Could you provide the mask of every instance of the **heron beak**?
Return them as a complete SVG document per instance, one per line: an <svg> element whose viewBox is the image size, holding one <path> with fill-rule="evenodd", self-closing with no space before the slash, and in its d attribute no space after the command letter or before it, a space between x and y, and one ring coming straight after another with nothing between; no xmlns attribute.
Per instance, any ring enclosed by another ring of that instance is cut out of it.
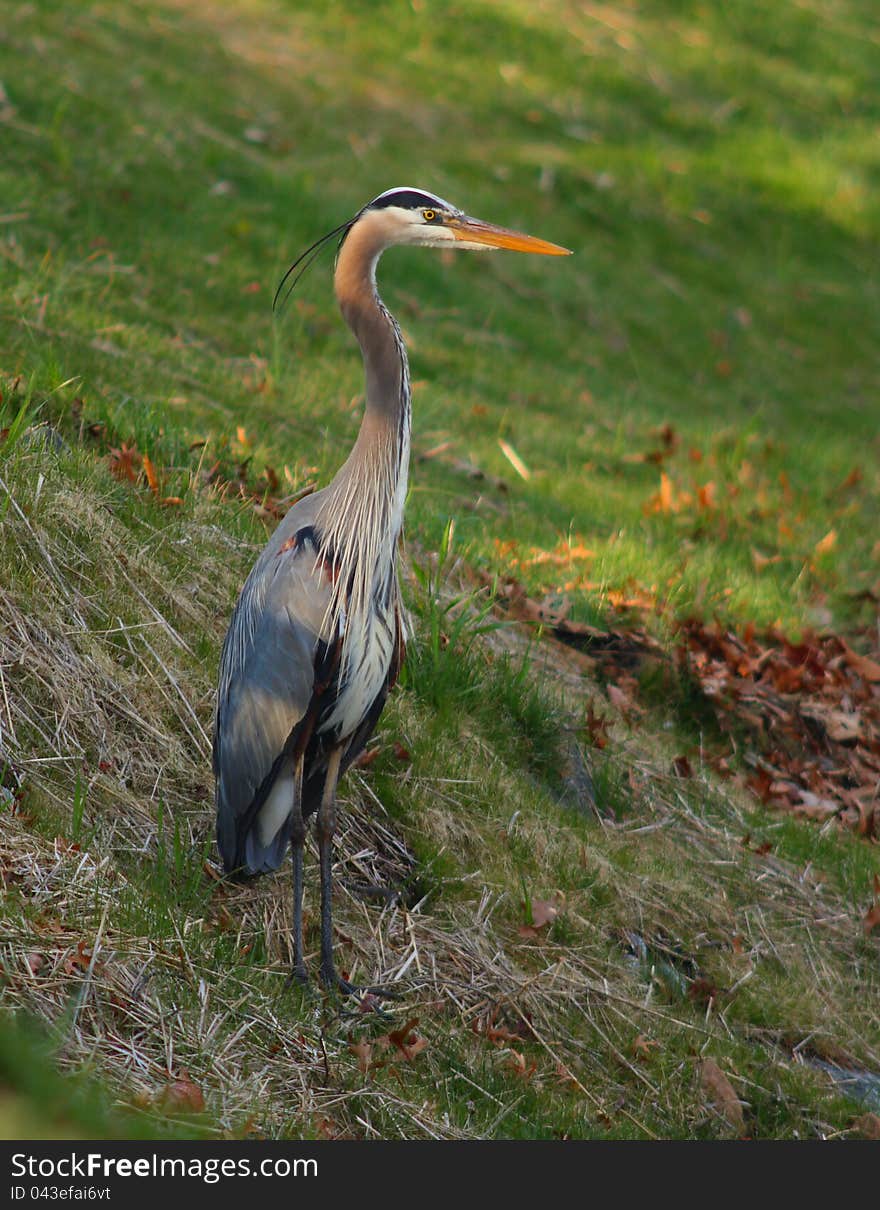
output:
<svg viewBox="0 0 880 1210"><path fill-rule="evenodd" d="M452 232L456 240L489 247L506 249L527 253L558 256L571 254L570 250L536 237L481 221L467 216L446 219L445 224Z"/></svg>

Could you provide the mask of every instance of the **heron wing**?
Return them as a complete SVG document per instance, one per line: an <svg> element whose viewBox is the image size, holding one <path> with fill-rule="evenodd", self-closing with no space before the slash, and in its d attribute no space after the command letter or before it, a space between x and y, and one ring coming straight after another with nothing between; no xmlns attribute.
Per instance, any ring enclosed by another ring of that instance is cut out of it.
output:
<svg viewBox="0 0 880 1210"><path fill-rule="evenodd" d="M236 605L222 651L214 741L218 844L226 869L252 873L278 868L287 844L287 812L282 811L280 829L272 831L260 812L278 820L278 802L268 802L277 783L276 800L289 780L291 808L293 799L291 747L313 701L316 662L321 656L320 630L331 588L317 561L309 524L314 511L311 497L294 507L276 531L251 572Z"/></svg>

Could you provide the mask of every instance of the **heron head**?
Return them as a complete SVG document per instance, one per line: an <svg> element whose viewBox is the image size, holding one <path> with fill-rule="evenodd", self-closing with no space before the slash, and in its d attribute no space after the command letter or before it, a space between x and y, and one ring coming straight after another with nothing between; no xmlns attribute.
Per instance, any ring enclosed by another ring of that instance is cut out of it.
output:
<svg viewBox="0 0 880 1210"><path fill-rule="evenodd" d="M410 187L398 187L386 191L371 201L359 214L354 222L367 221L381 228L386 246L401 245L479 250L498 248L545 255L568 255L569 250L535 237L473 218L440 197L419 189Z"/></svg>
<svg viewBox="0 0 880 1210"><path fill-rule="evenodd" d="M295 260L285 274L276 292L273 308L277 308L285 283L295 274L284 296L285 301L322 246L339 235L339 250L354 231L361 237L358 241L364 261L375 269L375 262L384 250L395 245L481 250L500 248L529 253L549 255L570 255L569 250L544 240L473 218L443 199L426 191L411 187L398 187L383 192L366 205L351 219L341 224L320 238Z"/></svg>

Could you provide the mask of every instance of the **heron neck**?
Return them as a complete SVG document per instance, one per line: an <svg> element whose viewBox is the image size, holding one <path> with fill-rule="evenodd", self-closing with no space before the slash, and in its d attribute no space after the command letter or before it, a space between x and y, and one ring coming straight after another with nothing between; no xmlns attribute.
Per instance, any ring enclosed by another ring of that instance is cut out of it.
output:
<svg viewBox="0 0 880 1210"><path fill-rule="evenodd" d="M408 415L410 398L407 356L399 327L379 297L375 277L377 263L385 246L385 235L380 224L361 220L351 231L340 249L335 272L335 290L342 314L359 343L364 361L366 414L385 421L393 432Z"/></svg>
<svg viewBox="0 0 880 1210"><path fill-rule="evenodd" d="M354 228L343 246L336 267L335 288L341 311L359 343L363 356L366 390L364 415L354 448L328 488L326 508L322 509L328 539L339 548L350 544L356 534L359 543L365 526L371 527L370 549L360 552L371 572L393 564L397 537L401 531L408 473L411 415L411 400L407 357L399 327L378 296L375 281L375 267L383 247L369 233Z"/></svg>

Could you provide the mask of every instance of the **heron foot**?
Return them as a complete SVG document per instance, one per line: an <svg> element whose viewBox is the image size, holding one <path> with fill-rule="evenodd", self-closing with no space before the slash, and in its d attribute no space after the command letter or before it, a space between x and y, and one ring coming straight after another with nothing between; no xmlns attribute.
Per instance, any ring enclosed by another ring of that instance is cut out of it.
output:
<svg viewBox="0 0 880 1210"><path fill-rule="evenodd" d="M358 985L353 984L338 974L334 967L327 968L322 966L321 971L321 981L329 992L344 996L371 997L393 1000L400 999L400 993L380 986Z"/></svg>
<svg viewBox="0 0 880 1210"><path fill-rule="evenodd" d="M294 964L291 969L285 984L285 991L289 991L292 986L297 985L307 991L311 990L310 980L304 964Z"/></svg>

